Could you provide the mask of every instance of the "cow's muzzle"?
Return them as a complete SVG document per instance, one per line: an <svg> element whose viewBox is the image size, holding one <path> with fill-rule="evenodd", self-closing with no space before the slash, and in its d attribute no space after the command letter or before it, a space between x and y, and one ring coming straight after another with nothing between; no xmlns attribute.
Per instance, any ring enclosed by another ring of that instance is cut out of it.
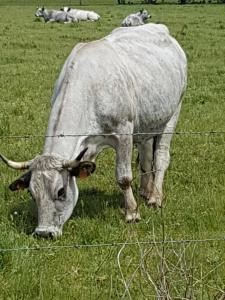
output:
<svg viewBox="0 0 225 300"><path fill-rule="evenodd" d="M49 227L45 226L38 226L33 233L34 238L35 237L46 238L50 238L54 239L61 235L62 235L62 230L54 226Z"/></svg>

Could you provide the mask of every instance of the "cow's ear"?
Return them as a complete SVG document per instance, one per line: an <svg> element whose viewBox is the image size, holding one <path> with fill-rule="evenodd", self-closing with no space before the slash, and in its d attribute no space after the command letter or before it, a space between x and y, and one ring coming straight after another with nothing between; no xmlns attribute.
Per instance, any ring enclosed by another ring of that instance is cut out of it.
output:
<svg viewBox="0 0 225 300"><path fill-rule="evenodd" d="M87 177L93 173L95 171L96 167L95 163L87 161L82 161L84 162L80 162L74 169L73 167L71 171L70 172L71 176L74 176L79 178L83 178L83 179Z"/></svg>
<svg viewBox="0 0 225 300"><path fill-rule="evenodd" d="M19 178L13 182L9 185L9 189L12 191L15 191L27 188L29 187L29 185L31 177L31 171L28 172L24 174Z"/></svg>
<svg viewBox="0 0 225 300"><path fill-rule="evenodd" d="M67 11L68 12L72 9L69 7Z"/></svg>

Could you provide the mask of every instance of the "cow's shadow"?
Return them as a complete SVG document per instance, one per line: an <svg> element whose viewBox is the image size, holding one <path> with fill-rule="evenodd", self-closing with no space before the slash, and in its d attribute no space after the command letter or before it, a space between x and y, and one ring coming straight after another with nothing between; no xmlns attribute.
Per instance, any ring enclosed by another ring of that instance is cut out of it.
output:
<svg viewBox="0 0 225 300"><path fill-rule="evenodd" d="M72 215L69 219L80 218L96 218L103 219L105 210L109 207L113 209L118 209L123 206L123 194L115 191L112 194L101 191L95 188L82 188L79 194L79 198L77 204L74 209ZM37 207L34 201L27 195L24 200L14 205L10 211L9 217L12 221L15 227L19 232L23 232L27 234L31 234L34 230L37 225L38 220L37 211Z"/></svg>
<svg viewBox="0 0 225 300"><path fill-rule="evenodd" d="M78 202L73 212L72 217L79 217L98 218L102 218L103 215L105 210L109 207L114 209L118 209L123 206L123 197L122 193L115 191L112 194L101 191L95 188L86 188L81 190Z"/></svg>

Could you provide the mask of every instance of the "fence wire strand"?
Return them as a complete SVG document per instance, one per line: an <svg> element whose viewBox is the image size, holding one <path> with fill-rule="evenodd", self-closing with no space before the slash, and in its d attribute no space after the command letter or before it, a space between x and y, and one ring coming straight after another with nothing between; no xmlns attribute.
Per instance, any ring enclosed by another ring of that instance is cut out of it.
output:
<svg viewBox="0 0 225 300"><path fill-rule="evenodd" d="M225 242L225 237L216 237L218 238L198 239L192 239L170 240L161 240L155 241L157 240L126 242L109 242L105 243L87 244L69 244L63 245L41 246L35 246L29 247L25 246L12 248L0 248L0 253L5 252L12 252L27 251L48 250L68 249L75 249L77 250L87 248L85 249L92 248L113 247L129 246L142 245L148 245L155 246L159 245L180 244L189 244L206 243L221 242Z"/></svg>
<svg viewBox="0 0 225 300"><path fill-rule="evenodd" d="M212 135L225 135L225 131L215 131L211 130L213 131L174 131L176 132L168 131L164 132L164 131L147 132L129 133L110 133L82 134L65 134L51 135L37 134L31 135L33 134L15 135L2 135L1 134L0 139L23 139L42 138L65 138L82 137L89 136L87 137L108 136L131 136L129 135L136 136L152 136L164 134L175 135L201 135L205 136Z"/></svg>

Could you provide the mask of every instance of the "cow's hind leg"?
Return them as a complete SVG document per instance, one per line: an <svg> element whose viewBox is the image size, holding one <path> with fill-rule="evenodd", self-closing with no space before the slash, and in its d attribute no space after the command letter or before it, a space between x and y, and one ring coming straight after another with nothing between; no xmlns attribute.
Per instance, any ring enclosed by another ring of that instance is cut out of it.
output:
<svg viewBox="0 0 225 300"><path fill-rule="evenodd" d="M151 139L143 141L143 143L139 144L138 147L139 158L140 176L140 194L144 199L149 200L152 191L153 179L153 138L151 138Z"/></svg>
<svg viewBox="0 0 225 300"><path fill-rule="evenodd" d="M131 166L132 156L133 140L132 135L126 136L128 135L121 135L118 139L116 147L115 146L116 152L116 175L117 181L124 194L125 206L125 218L127 222L135 222L140 220L140 216L135 198L134 197L131 185L132 179L132 171Z"/></svg>
<svg viewBox="0 0 225 300"><path fill-rule="evenodd" d="M170 154L169 152L171 139L176 126L177 121L178 119L181 106L181 104L180 104L176 111L165 127L162 134L155 137L154 154L154 162L153 166L154 170L154 178L151 195L148 201L148 204L161 207L162 203L163 191L162 189L164 176L167 169L169 165L170 159Z"/></svg>

